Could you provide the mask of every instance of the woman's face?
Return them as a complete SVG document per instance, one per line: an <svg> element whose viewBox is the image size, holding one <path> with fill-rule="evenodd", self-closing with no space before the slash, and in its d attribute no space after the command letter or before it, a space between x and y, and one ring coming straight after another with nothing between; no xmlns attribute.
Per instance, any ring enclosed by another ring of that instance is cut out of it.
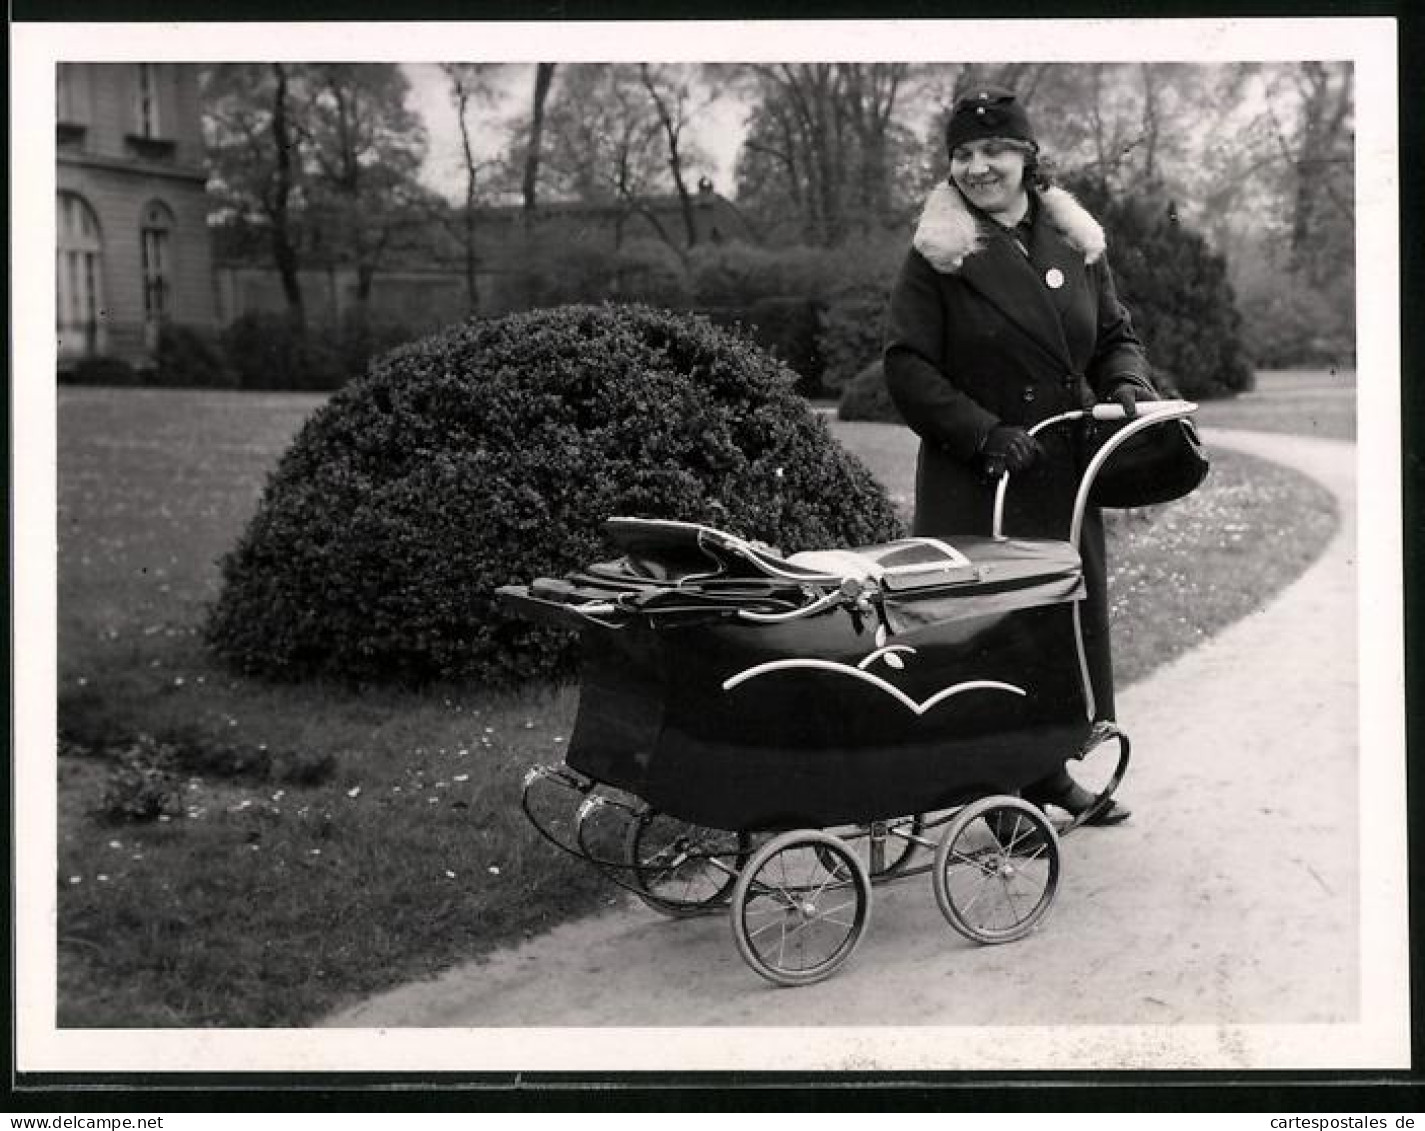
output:
<svg viewBox="0 0 1425 1131"><path fill-rule="evenodd" d="M1024 174L1027 151L1023 144L1007 139L990 138L967 142L955 148L951 153L950 174L953 181L974 205L992 214L1008 211L1016 206L1024 192Z"/></svg>

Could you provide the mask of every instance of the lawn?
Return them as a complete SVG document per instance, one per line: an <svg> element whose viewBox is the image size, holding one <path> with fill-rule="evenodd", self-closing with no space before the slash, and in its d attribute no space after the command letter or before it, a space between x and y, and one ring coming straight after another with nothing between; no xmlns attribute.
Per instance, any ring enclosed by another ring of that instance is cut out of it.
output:
<svg viewBox="0 0 1425 1131"><path fill-rule="evenodd" d="M208 657L197 632L204 607L217 592L216 562L251 516L267 472L319 397L63 388L59 402L59 928L60 1024L71 1026L300 1025L379 988L424 975L616 900L616 891L536 839L518 811L519 777L530 763L559 761L577 695L567 686L500 696L462 685L417 692L318 685L276 686L234 676ZM1336 521L1330 497L1314 483L1281 469L1223 451L1206 486L1188 500L1149 512L1118 515L1111 524L1115 643L1121 682L1130 682L1252 608L1306 567ZM834 429L904 504L909 502L913 442L902 428L837 424ZM169 758L160 818L138 824L108 820L99 811L133 799L136 783L119 768L124 757L150 763Z"/></svg>

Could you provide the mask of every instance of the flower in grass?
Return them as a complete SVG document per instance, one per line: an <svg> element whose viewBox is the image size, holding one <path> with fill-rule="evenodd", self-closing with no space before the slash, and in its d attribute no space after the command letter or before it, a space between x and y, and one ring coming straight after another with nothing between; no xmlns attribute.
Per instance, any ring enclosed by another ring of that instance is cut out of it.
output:
<svg viewBox="0 0 1425 1131"><path fill-rule="evenodd" d="M487 868L487 870L490 874L496 876L500 875L500 868L496 865L492 865Z"/></svg>
<svg viewBox="0 0 1425 1131"><path fill-rule="evenodd" d="M96 876L96 879L100 882L108 882L110 878L107 874L101 873Z"/></svg>
<svg viewBox="0 0 1425 1131"><path fill-rule="evenodd" d="M445 875L447 878L454 879L456 878L456 874L453 870L445 869Z"/></svg>
<svg viewBox="0 0 1425 1131"><path fill-rule="evenodd" d="M68 878L69 885L77 885L82 883L82 877L77 875L73 875Z"/></svg>
<svg viewBox="0 0 1425 1131"><path fill-rule="evenodd" d="M453 780L458 783L463 783L469 781L470 775L465 773L454 775Z"/></svg>
<svg viewBox="0 0 1425 1131"><path fill-rule="evenodd" d="M121 841L116 840L112 840L108 843L108 847L112 849L122 849L123 846Z"/></svg>
<svg viewBox="0 0 1425 1131"><path fill-rule="evenodd" d="M350 798L354 799L358 797L362 791L360 786L357 785L347 791L346 795Z"/></svg>

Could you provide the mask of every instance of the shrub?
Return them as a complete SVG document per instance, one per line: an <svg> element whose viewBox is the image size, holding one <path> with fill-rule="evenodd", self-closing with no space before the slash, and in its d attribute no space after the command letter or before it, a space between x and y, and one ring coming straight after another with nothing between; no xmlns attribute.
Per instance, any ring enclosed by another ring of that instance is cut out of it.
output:
<svg viewBox="0 0 1425 1131"><path fill-rule="evenodd" d="M879 358L883 347L886 294L861 291L838 297L818 312L817 348L823 364L821 379L823 387L834 393L839 393Z"/></svg>
<svg viewBox="0 0 1425 1131"><path fill-rule="evenodd" d="M691 296L687 273L674 250L657 240L634 240L614 252L601 244L565 241L552 244L546 236L533 245L522 273L521 290L523 305L537 307L605 301L644 302L668 308L687 307Z"/></svg>
<svg viewBox="0 0 1425 1131"><path fill-rule="evenodd" d="M1237 266L1236 273L1247 348L1258 365L1264 368L1355 366L1354 302L1348 288L1339 288L1347 293L1332 293L1337 287L1324 288L1313 285L1303 272L1292 272L1271 262L1272 257L1264 252Z"/></svg>
<svg viewBox="0 0 1425 1131"><path fill-rule="evenodd" d="M823 367L818 348L818 309L808 300L791 297L764 297L743 308L708 308L703 311L714 324L740 332L787 365L798 377L796 391L805 396L818 396L823 390L821 378Z"/></svg>
<svg viewBox="0 0 1425 1131"><path fill-rule="evenodd" d="M117 763L109 773L100 805L99 815L112 822L148 822L176 814L181 807L174 748L145 735L141 735L115 752Z"/></svg>
<svg viewBox="0 0 1425 1131"><path fill-rule="evenodd" d="M1195 399L1229 396L1252 387L1253 373L1244 345L1242 322L1223 256L1212 251L1201 235L1182 225L1172 204L1156 196L1137 197L1115 196L1093 181L1069 185L1109 232L1113 269L1120 296L1129 310L1154 366L1171 375L1181 395Z"/></svg>
<svg viewBox="0 0 1425 1131"><path fill-rule="evenodd" d="M111 356L88 356L79 360L69 369L60 371L59 378L62 383L85 386L132 386L138 383L138 375L133 366L122 358Z"/></svg>
<svg viewBox="0 0 1425 1131"><path fill-rule="evenodd" d="M167 387L231 388L237 384L237 377L227 366L221 354L208 337L192 327L166 323L160 331L154 354L154 368L147 378L149 384Z"/></svg>
<svg viewBox="0 0 1425 1131"><path fill-rule="evenodd" d="M326 336L304 326L286 314L252 312L239 316L222 334L222 345L226 359L237 376L238 384L245 389L282 390L324 390L338 387L347 377Z"/></svg>
<svg viewBox="0 0 1425 1131"><path fill-rule="evenodd" d="M727 244L705 245L693 249L689 256L692 292L696 302L702 306L717 308L746 308L760 299L806 292L806 286L798 287L795 278L799 251L780 252L736 242Z"/></svg>
<svg viewBox="0 0 1425 1131"><path fill-rule="evenodd" d="M440 677L476 677L494 684L570 673L575 654L570 633L530 624L497 602L495 587L575 570L604 553L600 523L615 514L700 521L793 549L872 542L894 536L899 526L885 494L790 388L793 376L766 353L698 317L608 305L564 307L466 323L391 352L309 418L266 487L256 516L222 565L223 587L206 623L206 636L219 653L245 671L284 678L324 675L351 680L423 681Z"/></svg>
<svg viewBox="0 0 1425 1131"><path fill-rule="evenodd" d="M848 421L868 421L903 424L904 420L889 394L882 361L878 359L867 366L843 389L839 404L838 415L840 419Z"/></svg>
<svg viewBox="0 0 1425 1131"><path fill-rule="evenodd" d="M849 242L836 248L793 246L778 248L762 248L740 243L697 246L688 256L694 301L702 306L747 306L764 297L793 296L822 304L853 291L887 292L907 245L903 236L888 235Z"/></svg>
<svg viewBox="0 0 1425 1131"><path fill-rule="evenodd" d="M339 326L305 325L282 313L246 313L234 321L221 336L225 356L241 388L286 391L322 391L335 389L364 372L373 357L414 337L406 327L358 310L350 312Z"/></svg>

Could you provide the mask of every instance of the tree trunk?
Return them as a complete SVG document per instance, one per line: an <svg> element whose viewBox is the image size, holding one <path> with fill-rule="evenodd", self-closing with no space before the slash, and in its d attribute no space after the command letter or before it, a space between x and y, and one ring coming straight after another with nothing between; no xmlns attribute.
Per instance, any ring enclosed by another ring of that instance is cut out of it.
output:
<svg viewBox="0 0 1425 1131"><path fill-rule="evenodd" d="M305 308L299 273L299 259L291 236L289 204L293 185L292 160L293 139L287 116L287 74L284 64L272 63L276 84L271 127L275 151L275 184L270 208L273 252L290 317L300 326L305 326Z"/></svg>
<svg viewBox="0 0 1425 1131"><path fill-rule="evenodd" d="M536 69L532 116L528 149L525 159L522 188L522 216L526 227L531 222L536 205L541 146L546 102L556 66L556 63L538 63Z"/></svg>
<svg viewBox="0 0 1425 1131"><path fill-rule="evenodd" d="M698 239L694 203L683 176L681 155L679 145L680 141L681 123L675 123L670 110L656 88L647 63L642 63L639 68L643 84L655 106L668 148L668 164L678 198L684 224L687 249L696 246Z"/></svg>
<svg viewBox="0 0 1425 1131"><path fill-rule="evenodd" d="M476 243L476 225L475 208L477 191L476 164L466 116L469 102L469 93L463 85L457 85L458 115L463 155L466 168L466 182L464 228L464 268L468 311L472 316L478 314L479 308Z"/></svg>
<svg viewBox="0 0 1425 1131"><path fill-rule="evenodd" d="M1143 84L1143 130L1145 147L1144 162L1145 180L1151 187L1158 179L1157 159L1158 142L1160 129L1160 110L1158 100L1157 78L1152 64L1146 62L1140 65Z"/></svg>

